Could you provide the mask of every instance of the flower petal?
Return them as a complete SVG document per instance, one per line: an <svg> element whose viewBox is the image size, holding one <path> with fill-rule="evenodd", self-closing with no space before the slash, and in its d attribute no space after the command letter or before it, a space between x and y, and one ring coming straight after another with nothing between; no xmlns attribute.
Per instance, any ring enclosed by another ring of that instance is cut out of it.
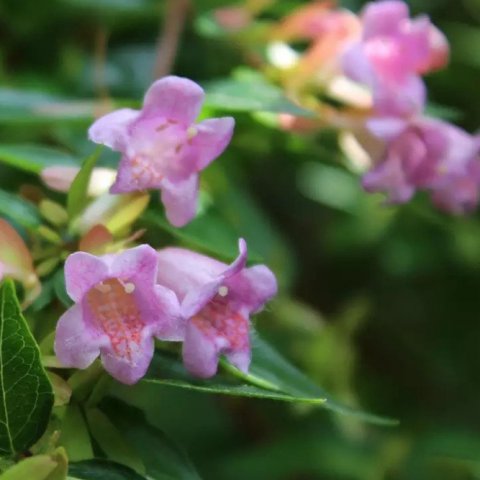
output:
<svg viewBox="0 0 480 480"><path fill-rule="evenodd" d="M96 143L106 145L114 150L121 151L125 148L128 138L128 128L139 116L139 112L136 110L125 108L123 109L119 109L101 117L93 123L89 129L88 134L90 140Z"/></svg>
<svg viewBox="0 0 480 480"><path fill-rule="evenodd" d="M124 384L131 385L137 382L144 376L150 364L154 351L154 342L152 337L145 331L142 341L135 350L132 349L130 358L118 355L109 347L102 349L101 356L101 360L104 367L113 377Z"/></svg>
<svg viewBox="0 0 480 480"><path fill-rule="evenodd" d="M214 118L206 120L196 125L197 134L191 139L189 147L189 154L194 160L197 172L204 169L223 152L229 143L233 134L235 122L232 117L225 117L221 118Z"/></svg>
<svg viewBox="0 0 480 480"><path fill-rule="evenodd" d="M187 126L194 122L200 111L204 96L204 91L199 85L189 79L175 76L167 76L155 82L147 91L144 100L144 104L141 115L143 117L160 117L179 122Z"/></svg>
<svg viewBox="0 0 480 480"><path fill-rule="evenodd" d="M377 113L382 116L406 116L417 113L422 111L425 105L426 99L426 88L421 78L415 75L410 75L400 84L382 81L377 78L377 82L373 89L374 95L374 103Z"/></svg>
<svg viewBox="0 0 480 480"><path fill-rule="evenodd" d="M374 2L368 3L362 13L362 17L364 28L364 39L368 40L370 38L378 36L390 36L398 32L401 22L409 18L409 11L406 3L399 0L385 0L387 1Z"/></svg>
<svg viewBox="0 0 480 480"><path fill-rule="evenodd" d="M278 288L276 278L272 271L267 267L263 265L259 265L246 269L226 283L230 290L230 294L232 301L236 301L247 307L249 312L255 313L262 309L266 302L276 295Z"/></svg>
<svg viewBox="0 0 480 480"><path fill-rule="evenodd" d="M88 367L97 358L100 353L100 347L108 342L106 336L84 321L81 304L76 304L66 311L61 317L57 324L54 348L56 354L61 363L67 367L73 367L83 369Z"/></svg>
<svg viewBox="0 0 480 480"><path fill-rule="evenodd" d="M249 368L251 361L251 350L248 342L248 347L243 350L233 351L225 354L225 355L229 362L239 369L241 372L248 373Z"/></svg>
<svg viewBox="0 0 480 480"><path fill-rule="evenodd" d="M118 278L127 281L131 281L137 284L137 288L143 285L150 286L156 282L158 260L157 253L153 248L145 244L124 251L114 256L111 256L112 260L110 268L110 274L112 278Z"/></svg>
<svg viewBox="0 0 480 480"><path fill-rule="evenodd" d="M387 142L392 140L402 133L407 127L408 123L403 119L396 117L376 117L366 121L366 126L369 131L374 135L379 138Z"/></svg>
<svg viewBox="0 0 480 480"><path fill-rule="evenodd" d="M214 376L217 371L219 353L216 345L214 339L208 337L190 321L186 330L185 339L183 345L183 361L186 368L191 374L201 378L208 378Z"/></svg>
<svg viewBox="0 0 480 480"><path fill-rule="evenodd" d="M244 239L239 239L239 254L235 261L218 276L212 281L205 284L198 288L189 290L186 294L182 302L181 309L184 318L189 318L197 313L218 293L218 289L230 278L233 277L244 269L247 257L247 247Z"/></svg>
<svg viewBox="0 0 480 480"><path fill-rule="evenodd" d="M66 290L71 299L77 302L81 301L84 295L95 285L108 278L109 274L108 265L103 259L85 252L76 252L69 256L65 263L65 280Z"/></svg>
<svg viewBox="0 0 480 480"><path fill-rule="evenodd" d="M195 174L184 180L173 182L166 179L162 182L161 191L161 199L165 207L168 220L176 227L181 227L185 225L194 218L197 210L198 194L198 175Z"/></svg>
<svg viewBox="0 0 480 480"><path fill-rule="evenodd" d="M173 291L161 285L155 285L155 311L159 318L157 322L154 331L155 336L161 340L178 341L183 341L185 337L185 320L180 314L180 307L178 299Z"/></svg>

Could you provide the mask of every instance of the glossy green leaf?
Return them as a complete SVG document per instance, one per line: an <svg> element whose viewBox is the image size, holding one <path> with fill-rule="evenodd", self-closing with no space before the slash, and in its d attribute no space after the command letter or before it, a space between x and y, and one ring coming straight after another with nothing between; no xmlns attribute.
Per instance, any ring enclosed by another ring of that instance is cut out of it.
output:
<svg viewBox="0 0 480 480"><path fill-rule="evenodd" d="M115 424L129 442L138 449L138 454L144 462L147 476L154 480L159 480L169 478L174 478L178 480L197 480L201 479L185 453L169 438L163 432L149 424L141 411L122 402L112 399L107 399L102 402L102 406Z"/></svg>
<svg viewBox="0 0 480 480"><path fill-rule="evenodd" d="M341 404L332 399L323 389L307 378L304 374L291 364L267 343L254 334L252 340L252 361L249 374L245 374L225 362L222 362L230 377L221 372L211 379L205 380L194 378L187 373L179 361L169 354L157 352L147 375L143 381L148 382L212 393L260 398L306 404L317 405L340 414L352 416L367 422L383 425L395 425L397 421L351 408Z"/></svg>
<svg viewBox="0 0 480 480"><path fill-rule="evenodd" d="M73 181L68 194L67 201L67 212L71 220L75 217L84 209L86 205L88 188L92 172L102 150L98 149L96 151L85 159L80 170Z"/></svg>
<svg viewBox="0 0 480 480"><path fill-rule="evenodd" d="M252 112L256 112L289 113L293 115L305 117L315 117L314 113L299 107L285 97L280 88L268 83L259 75L251 76L249 74L248 78L240 79L229 79L214 81L205 85L206 95L206 106L224 110Z"/></svg>
<svg viewBox="0 0 480 480"><path fill-rule="evenodd" d="M0 454L9 455L24 451L36 442L45 431L53 405L53 390L41 361L39 348L29 329L28 325L22 314L15 291L13 281L5 280L0 288L0 389L1 393L0 410Z"/></svg>
<svg viewBox="0 0 480 480"><path fill-rule="evenodd" d="M145 466L137 453L134 449L124 438L118 428L102 411L97 408L90 408L86 410L86 416L90 432L92 436L102 450L110 460L120 463L129 467L141 474L145 473Z"/></svg>
<svg viewBox="0 0 480 480"><path fill-rule="evenodd" d="M64 272L62 267L54 274L53 279L53 289L56 296L65 307L68 308L73 305L73 302L68 295L66 291Z"/></svg>
<svg viewBox="0 0 480 480"><path fill-rule="evenodd" d="M78 160L70 154L63 152L59 150L39 145L19 144L0 144L0 162L22 170L27 172L39 174L46 167L57 165L68 166L78 166Z"/></svg>
<svg viewBox="0 0 480 480"><path fill-rule="evenodd" d="M59 440L59 444L64 447L71 461L79 461L89 459L93 457L93 452L89 433L83 416L79 406L76 404L72 403L64 408L61 429L61 435Z"/></svg>
<svg viewBox="0 0 480 480"><path fill-rule="evenodd" d="M130 468L111 461L96 459L73 463L70 462L68 476L80 480L146 480L146 477L139 474Z"/></svg>
<svg viewBox="0 0 480 480"><path fill-rule="evenodd" d="M32 229L37 228L41 223L41 219L37 209L34 205L18 196L0 189L0 217L7 217L25 228Z"/></svg>
<svg viewBox="0 0 480 480"><path fill-rule="evenodd" d="M21 89L4 87L0 87L0 104L2 107L0 110L0 124L38 124L53 123L57 122L84 123L90 120L94 117L94 103L90 101L80 101L58 95L51 94L41 91Z"/></svg>

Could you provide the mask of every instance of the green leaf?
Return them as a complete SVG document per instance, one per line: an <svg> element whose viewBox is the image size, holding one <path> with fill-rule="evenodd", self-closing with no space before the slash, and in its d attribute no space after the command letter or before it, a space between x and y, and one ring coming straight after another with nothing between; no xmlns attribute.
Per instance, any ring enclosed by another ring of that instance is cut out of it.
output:
<svg viewBox="0 0 480 480"><path fill-rule="evenodd" d="M14 286L13 281L5 280L0 288L0 389L1 393L0 410L0 453L7 455L12 455L26 450L37 441L44 432L47 426L53 405L53 390L46 373L41 362L40 351L36 342L30 331L27 323L21 312Z"/></svg>
<svg viewBox="0 0 480 480"><path fill-rule="evenodd" d="M4 216L12 220L27 229L36 229L41 223L41 219L37 209L34 205L18 196L0 189L0 216Z"/></svg>
<svg viewBox="0 0 480 480"><path fill-rule="evenodd" d="M325 391L310 380L300 371L290 363L257 335L252 334L252 361L249 374L245 374L223 361L228 372L239 380L235 381L224 374L219 374L212 379L204 380L191 377L185 370L179 361L164 353L157 352L144 382L155 383L206 392L239 396L243 396L317 405L339 414L352 416L364 421L381 425L394 425L399 423L395 420L375 415L348 407L333 400Z"/></svg>
<svg viewBox="0 0 480 480"><path fill-rule="evenodd" d="M115 399L107 399L102 402L102 406L122 433L134 446L138 446L138 453L145 465L147 477L157 480L169 478L180 480L197 480L201 479L185 453L170 439L160 430L150 425L141 411Z"/></svg>
<svg viewBox="0 0 480 480"><path fill-rule="evenodd" d="M285 97L280 88L268 83L259 75L248 74L247 78L218 80L205 85L206 95L205 105L211 107L223 110L255 112L289 113L296 116L309 117L315 117L314 113L299 107Z"/></svg>
<svg viewBox="0 0 480 480"><path fill-rule="evenodd" d="M96 460L91 460L73 463L70 463L69 468L68 475L80 480L146 480L146 478L128 467L121 465L117 463L105 460L95 459Z"/></svg>
<svg viewBox="0 0 480 480"><path fill-rule="evenodd" d="M51 473L52 474L57 467L57 462L48 455L38 455L21 461L9 469L0 476L0 480L48 480Z"/></svg>
<svg viewBox="0 0 480 480"><path fill-rule="evenodd" d="M85 208L87 199L87 193L91 175L94 167L98 159L102 149L98 148L95 152L85 159L80 170L76 176L70 188L67 199L67 211L70 219L72 219L78 215Z"/></svg>
<svg viewBox="0 0 480 480"><path fill-rule="evenodd" d="M102 450L110 460L120 463L129 467L141 474L145 473L145 466L137 453L132 446L127 443L119 430L103 412L97 408L86 409L86 416L89 428L92 436Z"/></svg>
<svg viewBox="0 0 480 480"><path fill-rule="evenodd" d="M89 433L86 424L79 406L71 402L64 410L64 414L62 419L61 434L59 441L59 444L64 447L67 452L69 459L73 461L79 461L92 458L93 454Z"/></svg>
<svg viewBox="0 0 480 480"><path fill-rule="evenodd" d="M190 376L181 363L169 353L161 352L157 351L150 367L149 371L143 381L149 383L153 383L182 388L195 390L207 393L213 393L234 396L238 396L298 403L304 403L317 405L326 402L323 398L319 397L303 396L294 396L281 391L274 385L268 382L262 381L261 378L252 376L244 377L245 382L239 383L238 380L222 373L218 374L212 379L200 379Z"/></svg>
<svg viewBox="0 0 480 480"><path fill-rule="evenodd" d="M8 144L0 144L0 162L22 170L31 173L39 174L44 168L55 165L70 166L78 166L79 162L74 157L67 153L54 149L38 145L20 144L22 145Z"/></svg>
<svg viewBox="0 0 480 480"><path fill-rule="evenodd" d="M62 267L54 274L53 279L53 289L56 296L65 307L68 308L73 305L74 302L71 300L66 291L64 272Z"/></svg>
<svg viewBox="0 0 480 480"><path fill-rule="evenodd" d="M43 126L47 123L54 123L56 122L85 123L91 120L94 116L94 102L88 101L80 101L73 99L47 93L40 91L0 87L0 104L2 107L0 110L0 124L40 124Z"/></svg>

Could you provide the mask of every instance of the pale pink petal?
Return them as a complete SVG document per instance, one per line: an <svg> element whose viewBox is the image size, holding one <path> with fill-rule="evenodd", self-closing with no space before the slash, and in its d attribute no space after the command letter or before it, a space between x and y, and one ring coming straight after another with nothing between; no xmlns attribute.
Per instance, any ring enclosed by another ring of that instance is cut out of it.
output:
<svg viewBox="0 0 480 480"><path fill-rule="evenodd" d="M235 276L229 281L225 282L232 300L238 302L247 307L251 313L255 313L262 309L265 303L275 296L278 288L276 278L272 271L267 267L263 265L258 265L243 270L242 272Z"/></svg>
<svg viewBox="0 0 480 480"><path fill-rule="evenodd" d="M233 351L225 353L225 355L229 362L239 369L241 372L248 373L249 368L251 361L251 352L250 345L249 342L244 350Z"/></svg>
<svg viewBox="0 0 480 480"><path fill-rule="evenodd" d="M341 58L342 68L345 74L354 81L365 85L369 87L373 86L375 79L375 73L369 59L365 53L363 44L359 43L356 43L347 49Z"/></svg>
<svg viewBox="0 0 480 480"><path fill-rule="evenodd" d="M428 63L422 66L420 73L437 70L443 68L448 64L450 52L448 41L444 34L440 30L433 26L429 30L430 57Z"/></svg>
<svg viewBox="0 0 480 480"><path fill-rule="evenodd" d="M388 36L396 34L402 21L409 18L409 12L407 4L403 1L399 0L384 0L386 1L371 2L365 7L362 13L362 17L364 28L364 38L368 40L373 37L380 36Z"/></svg>
<svg viewBox="0 0 480 480"><path fill-rule="evenodd" d="M182 314L186 319L194 315L198 312L218 293L218 289L230 279L238 274L244 269L247 258L247 247L244 239L239 239L239 254L235 261L219 275L211 281L202 285L198 288L189 290L186 294L182 302Z"/></svg>
<svg viewBox="0 0 480 480"><path fill-rule="evenodd" d="M135 349L131 349L130 357L119 355L109 347L102 349L101 356L101 360L105 370L111 374L115 378L124 384L131 385L137 382L144 376L150 364L154 351L154 342L151 335L145 335L141 342Z"/></svg>
<svg viewBox="0 0 480 480"><path fill-rule="evenodd" d="M421 78L414 75L409 75L404 82L400 84L385 82L379 80L374 87L374 102L377 113L382 116L408 116L422 111L425 105L426 99L426 88Z"/></svg>
<svg viewBox="0 0 480 480"><path fill-rule="evenodd" d="M362 183L366 191L371 192L386 192L388 195L388 203L404 203L411 199L415 192L415 187L408 183L405 177L405 173L400 159L396 158L391 160L385 161L379 165L373 170L363 176Z"/></svg>
<svg viewBox="0 0 480 480"><path fill-rule="evenodd" d="M173 291L161 285L155 285L155 301L151 304L156 308L152 315L154 317L155 312L159 318L154 329L154 333L156 337L162 340L177 341L183 341L185 337L185 319L180 314L180 307L178 298ZM159 314L161 311L161 319Z"/></svg>
<svg viewBox="0 0 480 480"><path fill-rule="evenodd" d="M198 199L198 175L194 174L184 181L172 182L166 179L162 182L161 191L161 199L165 207L167 218L171 224L177 227L182 227L195 217L197 209Z"/></svg>
<svg viewBox="0 0 480 480"><path fill-rule="evenodd" d="M147 91L144 100L144 104L141 116L146 118L159 117L175 121L187 126L193 123L199 114L204 97L204 91L199 85L189 79L175 76L168 76L156 81Z"/></svg>
<svg viewBox="0 0 480 480"><path fill-rule="evenodd" d="M66 290L71 299L77 302L81 301L84 296L92 287L106 279L109 275L108 265L105 261L98 257L85 252L76 252L69 256L65 263L65 280Z"/></svg>
<svg viewBox="0 0 480 480"><path fill-rule="evenodd" d="M217 371L219 352L214 338L210 338L201 331L190 321L186 330L185 339L183 345L183 361L186 368L191 374L201 378L208 378L214 376Z"/></svg>
<svg viewBox="0 0 480 480"><path fill-rule="evenodd" d="M81 304L76 304L66 311L61 317L58 322L54 347L56 355L62 364L67 367L73 367L83 369L87 368L97 358L100 353L100 348L108 342L106 336L92 326L85 322L83 316Z"/></svg>
<svg viewBox="0 0 480 480"><path fill-rule="evenodd" d="M407 128L408 124L404 119L396 117L378 117L367 120L366 125L367 129L374 135L379 138L387 142L391 141L397 137Z"/></svg>
<svg viewBox="0 0 480 480"><path fill-rule="evenodd" d="M88 133L90 140L96 143L105 145L114 150L123 151L127 145L129 134L128 130L131 125L139 116L139 112L136 110L126 108L117 110L103 116L94 122L89 129Z"/></svg>
<svg viewBox="0 0 480 480"><path fill-rule="evenodd" d="M195 126L196 134L190 141L189 146L189 152L188 156L191 156L194 164L197 171L204 169L214 160L221 155L229 143L232 137L235 122L232 117L224 117L222 118L214 118L203 121Z"/></svg>
<svg viewBox="0 0 480 480"><path fill-rule="evenodd" d="M114 256L110 268L110 274L112 278L119 278L125 281L130 281L140 286L143 284L150 286L156 281L158 260L157 253L153 248L145 244L124 251Z"/></svg>

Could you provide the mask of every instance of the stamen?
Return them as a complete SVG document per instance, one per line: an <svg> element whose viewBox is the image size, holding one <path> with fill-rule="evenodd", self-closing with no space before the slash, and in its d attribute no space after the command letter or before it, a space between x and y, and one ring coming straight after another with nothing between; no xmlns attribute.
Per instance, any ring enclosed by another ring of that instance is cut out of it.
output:
<svg viewBox="0 0 480 480"><path fill-rule="evenodd" d="M111 291L111 289L110 285L102 283L98 283L100 284L95 285L95 289L96 289L102 293L107 293Z"/></svg>
<svg viewBox="0 0 480 480"><path fill-rule="evenodd" d="M135 290L135 285L132 283L127 283L124 285L124 289L127 294L130 294L134 292Z"/></svg>
<svg viewBox="0 0 480 480"><path fill-rule="evenodd" d="M220 286L218 290L218 294L222 297L226 297L228 294L229 290L227 286Z"/></svg>
<svg viewBox="0 0 480 480"><path fill-rule="evenodd" d="M190 140L195 137L198 133L198 129L194 126L190 126L187 130L187 136L189 140Z"/></svg>

